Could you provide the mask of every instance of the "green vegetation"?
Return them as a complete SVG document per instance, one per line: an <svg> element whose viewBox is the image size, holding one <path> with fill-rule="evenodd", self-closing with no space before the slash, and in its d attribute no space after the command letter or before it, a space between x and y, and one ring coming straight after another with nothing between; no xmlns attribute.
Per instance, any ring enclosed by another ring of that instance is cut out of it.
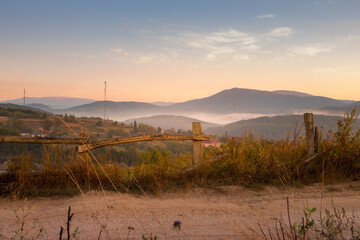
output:
<svg viewBox="0 0 360 240"><path fill-rule="evenodd" d="M28 108L22 107L24 108L16 108L11 105L13 104L8 104L10 106L7 106L7 104L3 104L0 107L0 116L18 118L28 118L39 119L46 118L46 113Z"/></svg>
<svg viewBox="0 0 360 240"><path fill-rule="evenodd" d="M333 210L326 209L323 213L320 209L319 218L313 217L316 213L317 209L304 206L303 213L304 215L301 220L292 224L290 220L289 204L289 200L287 197L288 217L288 222L281 220L275 224L275 229L272 230L268 229L268 233L266 233L259 223L258 226L265 240L266 239L276 239L278 240L293 239L348 239L355 240L360 239L360 234L359 217L354 212L349 215L345 209L346 208L338 209L333 206Z"/></svg>

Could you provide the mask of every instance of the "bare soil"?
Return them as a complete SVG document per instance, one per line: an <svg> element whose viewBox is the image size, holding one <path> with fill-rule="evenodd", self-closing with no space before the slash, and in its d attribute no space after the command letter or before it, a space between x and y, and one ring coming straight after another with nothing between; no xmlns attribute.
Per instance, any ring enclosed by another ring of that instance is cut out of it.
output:
<svg viewBox="0 0 360 240"><path fill-rule="evenodd" d="M282 220L287 223L287 211L286 198L289 197L291 222L301 222L302 213L304 206L316 207L318 215L321 206L328 209L345 207L348 212L360 213L360 182L353 183L325 185L323 194L321 194L321 185L318 184L301 188L291 188L281 189L274 187L267 187L263 190L252 190L236 186L187 190L183 192L167 193L156 196L141 196L111 192L91 192L71 198L42 198L26 200L0 199L0 233L8 238L15 236L21 225L15 216L16 209L21 221L23 214L28 214L25 218L25 230L29 231L27 235L30 239L38 233L41 226L47 231L43 235L45 239L59 239L60 225L66 229L66 224L68 207L71 206L74 215L71 225L71 232L78 226L80 234L76 235L78 239L98 239L100 234L100 239L141 239L142 235L157 235L159 239L262 239L258 223L266 230L275 226L276 222ZM177 220L182 222L181 229L173 229L173 223Z"/></svg>

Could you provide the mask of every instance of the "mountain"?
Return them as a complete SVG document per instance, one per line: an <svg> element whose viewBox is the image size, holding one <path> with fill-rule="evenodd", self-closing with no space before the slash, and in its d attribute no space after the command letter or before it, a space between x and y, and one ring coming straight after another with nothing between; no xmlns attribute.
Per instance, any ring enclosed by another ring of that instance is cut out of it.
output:
<svg viewBox="0 0 360 240"><path fill-rule="evenodd" d="M197 119L182 116L166 115L158 115L154 116L146 117L130 119L129 119L123 122L129 124L135 121L138 123L142 123L155 127L160 127L163 129L169 129L173 128L176 130L180 129L185 130L191 130L192 128L192 122L201 122L202 124L202 129L204 130L208 128L220 126L220 125L214 123L204 122Z"/></svg>
<svg viewBox="0 0 360 240"><path fill-rule="evenodd" d="M9 109L13 109L28 110L40 112L44 112L44 110L38 109L33 107L20 105L9 103L0 103L0 108Z"/></svg>
<svg viewBox="0 0 360 240"><path fill-rule="evenodd" d="M53 109L63 109L89 103L96 101L95 100L83 98L79 98L61 97L26 97L25 101L26 105L35 103L38 104L43 104ZM23 105L24 98L17 98L19 99L8 100L1 102L4 103L10 103L22 105Z"/></svg>
<svg viewBox="0 0 360 240"><path fill-rule="evenodd" d="M345 112L350 113L356 106L357 108L357 112L359 112L360 108L360 101L356 102L355 102L348 104L347 104L343 106L331 106L319 109L321 110L319 111L323 111L327 113L336 114L344 114Z"/></svg>
<svg viewBox="0 0 360 240"><path fill-rule="evenodd" d="M206 134L216 134L220 136L224 136L227 131L228 136L243 136L245 132L250 132L254 135L258 137L263 137L266 139L285 139L289 135L290 138L293 138L295 129L299 130L304 121L302 115L287 115L283 116L263 117L252 119L239 121L220 127L210 128L205 131ZM337 128L337 123L338 119L342 119L342 117L334 116L314 115L314 125L320 127L321 127L323 135L326 136L329 130L335 131ZM304 130L303 126L299 135L304 135ZM360 121L358 120L355 127L360 127Z"/></svg>
<svg viewBox="0 0 360 240"><path fill-rule="evenodd" d="M272 91L275 93L285 95L289 95L303 97L305 97L314 96L306 93L304 93L295 91L281 90L275 90L277 91Z"/></svg>
<svg viewBox="0 0 360 240"><path fill-rule="evenodd" d="M110 119L121 121L131 118L137 117L150 116L155 114L153 113L159 113L162 111L162 107L147 103L139 102L120 102L106 101L106 116ZM104 101L99 101L70 108L55 111L56 113L60 113L64 114L65 113L74 115L78 117L84 116L88 116L103 117L104 115Z"/></svg>
<svg viewBox="0 0 360 240"><path fill-rule="evenodd" d="M48 106L44 104L38 103L34 103L26 105L32 108L38 109L50 112L50 111L53 109Z"/></svg>
<svg viewBox="0 0 360 240"><path fill-rule="evenodd" d="M179 113L188 112L203 112L215 114L246 113L277 114L291 114L300 111L304 111L308 109L313 109L331 106L341 106L345 105L342 101L324 97L312 96L303 97L291 95L286 95L268 91L262 91L249 89L233 88L234 89L225 90L211 96L205 98L193 100L181 103L176 103L165 108L170 112L175 112Z"/></svg>
<svg viewBox="0 0 360 240"><path fill-rule="evenodd" d="M151 102L149 103L155 105L160 106L168 106L174 104L174 102L163 102L159 101L157 102Z"/></svg>
<svg viewBox="0 0 360 240"><path fill-rule="evenodd" d="M120 102L106 101L106 114L109 119L120 121L141 117L147 117L157 115L179 115L202 120L208 122L222 123L223 124L240 120L245 119L268 115L280 115L301 113L331 106L338 107L344 107L347 103L342 100L337 100L325 97L315 96L299 92L282 90L274 91L263 91L250 89L234 88L219 92L211 96L179 103L161 102L148 103L138 102ZM27 104L31 104L30 100L46 105L51 108L53 113L66 113L78 116L91 116L104 117L104 101L91 102L94 101L90 99L58 98L53 98L45 98L27 99ZM35 107L45 109L45 106L37 105ZM68 106L72 106L59 109L59 106ZM77 104L80 102L87 102L84 104ZM16 101L22 101L21 98Z"/></svg>

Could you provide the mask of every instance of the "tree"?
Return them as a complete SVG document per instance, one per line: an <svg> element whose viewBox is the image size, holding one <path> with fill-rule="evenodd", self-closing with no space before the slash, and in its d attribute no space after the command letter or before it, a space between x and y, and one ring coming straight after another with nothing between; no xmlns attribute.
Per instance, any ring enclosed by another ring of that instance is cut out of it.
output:
<svg viewBox="0 0 360 240"><path fill-rule="evenodd" d="M18 119L19 118L9 118L6 125L12 130L22 131L24 128L24 123L23 121Z"/></svg>
<svg viewBox="0 0 360 240"><path fill-rule="evenodd" d="M133 129L132 134L135 134L139 132L138 125L137 127L137 123L138 122L134 121L134 123L133 127L134 125Z"/></svg>
<svg viewBox="0 0 360 240"><path fill-rule="evenodd" d="M46 130L50 130L50 129L52 125L52 124L51 120L47 119L41 122L41 124L43 129Z"/></svg>

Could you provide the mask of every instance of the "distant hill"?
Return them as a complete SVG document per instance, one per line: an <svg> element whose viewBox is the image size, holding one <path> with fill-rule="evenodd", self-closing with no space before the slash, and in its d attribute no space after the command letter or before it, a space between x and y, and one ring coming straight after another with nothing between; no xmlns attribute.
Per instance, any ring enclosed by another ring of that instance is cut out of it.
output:
<svg viewBox="0 0 360 240"><path fill-rule="evenodd" d="M289 95L303 97L305 97L314 96L306 93L304 93L295 91L281 90L275 90L277 91L272 91L275 93L285 95Z"/></svg>
<svg viewBox="0 0 360 240"><path fill-rule="evenodd" d="M252 134L258 137L262 136L267 139L285 139L289 135L290 139L294 136L294 132L297 124L298 129L300 128L303 122L303 115L284 115L286 116L262 117L248 120L244 120L225 125L226 126L220 127L210 128L205 131L205 133L210 134L216 134L223 137L226 131L229 136L242 136L247 130L247 132L251 131ZM341 117L333 116L315 115L314 120L315 126L322 127L325 135L330 130L335 131L337 127L337 120L343 118ZM360 122L358 119L357 123L357 127L360 127ZM304 135L304 130L302 127L301 135Z"/></svg>
<svg viewBox="0 0 360 240"><path fill-rule="evenodd" d="M63 109L89 103L96 101L95 100L83 98L79 98L61 97L26 97L26 105L37 103L35 104L43 104L53 109ZM17 98L19 99L7 100L0 103L11 103L16 104L23 105L23 98Z"/></svg>
<svg viewBox="0 0 360 240"><path fill-rule="evenodd" d="M38 109L46 111L48 111L49 111L49 112L53 109L48 106L44 104L38 103L34 103L26 105L32 108Z"/></svg>
<svg viewBox="0 0 360 240"><path fill-rule="evenodd" d="M122 121L130 118L147 116L154 115L154 113L161 113L162 107L147 103L139 102L120 102L106 101L106 105L107 117L114 120L120 120ZM63 113L72 114L79 117L83 116L87 116L104 117L104 101L98 101L91 103L82 105L70 108L54 111L57 113Z"/></svg>
<svg viewBox="0 0 360 240"><path fill-rule="evenodd" d="M28 106L19 105L10 103L0 103L0 108L3 108L8 109L6 108L13 109L28 110L32 111L43 112L45 111L37 108L36 108Z"/></svg>
<svg viewBox="0 0 360 240"><path fill-rule="evenodd" d="M179 103L163 102L146 103L142 102L121 102L107 101L107 107L106 114L109 119L113 119L119 121L141 117L147 117L157 115L170 115L185 116L209 122L224 123L225 121L219 121L220 117L225 118L237 116L234 120L244 119L239 115L254 115L258 116L271 115L280 115L302 113L308 111L313 111L331 106L342 108L350 102L346 100L338 100L325 97L314 96L304 93L293 91L280 90L274 91L263 91L250 89L236 88L225 90L211 96ZM95 101L88 99L51 97L46 98L26 98L26 104L41 109L50 111L46 106L52 109L51 112L56 113L66 113L78 116L85 116L89 117L93 116L100 117L104 117L104 101ZM22 103L22 99L11 100Z"/></svg>
<svg viewBox="0 0 360 240"><path fill-rule="evenodd" d="M357 106L357 111L359 114L360 108L360 101L356 102L344 105L345 106L331 106L319 109L322 111L330 113L335 113L342 114L346 112L349 113Z"/></svg>
<svg viewBox="0 0 360 240"><path fill-rule="evenodd" d="M180 129L185 130L191 130L192 128L192 122L201 122L202 124L202 129L204 130L208 128L220 126L220 125L213 123L204 122L197 119L182 116L166 115L158 115L154 116L146 117L130 119L124 121L124 123L129 124L135 121L138 123L142 123L153 126L154 127L160 127L163 129L169 129L173 128L176 130Z"/></svg>
<svg viewBox="0 0 360 240"><path fill-rule="evenodd" d="M163 102L159 101L157 102L151 102L149 103L155 105L160 106L168 106L174 104L174 102Z"/></svg>
<svg viewBox="0 0 360 240"><path fill-rule="evenodd" d="M205 98L193 100L182 103L177 103L170 106L166 107L168 111L173 111L178 113L185 112L204 112L217 114L240 113L251 113L274 114L290 114L299 111L303 111L306 109L313 109L331 106L341 106L345 105L342 101L324 97L312 96L303 97L291 95L286 95L268 91L264 91L236 88L225 90L214 95Z"/></svg>

